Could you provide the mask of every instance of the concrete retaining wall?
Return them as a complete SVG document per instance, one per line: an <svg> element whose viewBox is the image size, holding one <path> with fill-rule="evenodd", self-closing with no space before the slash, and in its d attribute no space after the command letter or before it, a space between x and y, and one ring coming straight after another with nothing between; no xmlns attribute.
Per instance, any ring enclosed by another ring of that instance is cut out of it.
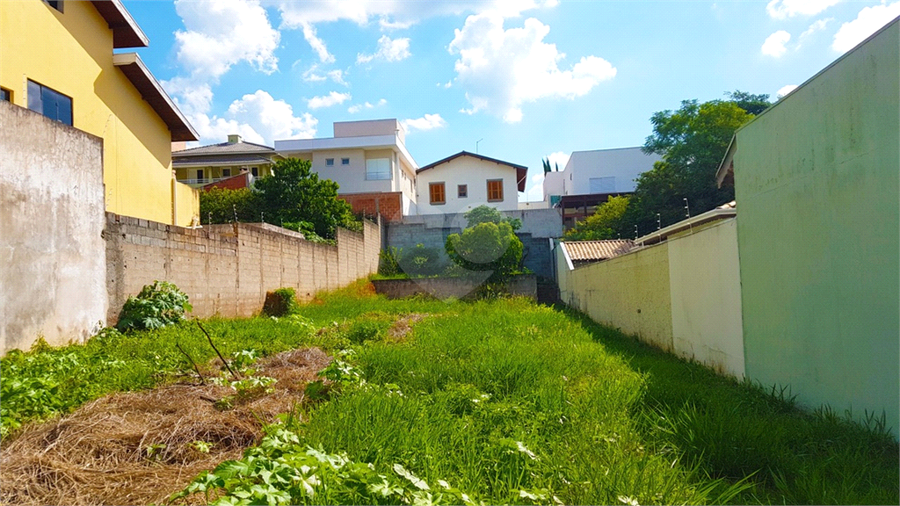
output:
<svg viewBox="0 0 900 506"><path fill-rule="evenodd" d="M118 314L128 296L138 293L143 286L157 280L165 280L175 284L190 297L194 316L248 317L260 312L266 292L282 287L293 287L301 300L310 300L317 291L338 288L376 272L381 245L379 225L366 222L362 234L338 229L336 246L308 242L299 234L267 224L241 224L208 226L201 229L189 229L108 214L105 235L107 240L109 312L106 319L111 323L117 321Z"/></svg>
<svg viewBox="0 0 900 506"><path fill-rule="evenodd" d="M83 340L99 327L107 312L107 301L104 288L106 268L102 231L104 226L103 143L101 139L0 100L0 254L0 354L11 348L27 349L40 335L53 346Z"/></svg>
<svg viewBox="0 0 900 506"><path fill-rule="evenodd" d="M462 298L474 293L482 283L462 278L423 278L421 279L408 279L374 280L373 284L377 293L383 294L392 299L408 297L419 294L430 295L440 299L446 299L451 297ZM537 299L537 290L536 277L532 275L524 275L515 277L506 284L506 290L511 294Z"/></svg>

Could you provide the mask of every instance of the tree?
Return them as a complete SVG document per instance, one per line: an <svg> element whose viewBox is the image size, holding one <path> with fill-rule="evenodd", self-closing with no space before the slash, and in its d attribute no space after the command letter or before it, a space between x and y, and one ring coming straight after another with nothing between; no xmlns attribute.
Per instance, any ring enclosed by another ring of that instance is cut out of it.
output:
<svg viewBox="0 0 900 506"><path fill-rule="evenodd" d="M359 224L352 214L350 205L344 201L337 199L338 184L328 179L319 179L318 174L311 171L309 161L290 158L276 163L273 169L274 175L257 181L255 187L258 192L258 202L266 222L278 225L283 224L302 231L311 231L324 238L334 239L337 226L354 229L359 229Z"/></svg>
<svg viewBox="0 0 900 506"><path fill-rule="evenodd" d="M210 224L214 223L221 224L235 221L235 214L239 222L252 222L261 221L260 213L257 207L256 195L249 188L233 189L213 188L207 191L200 192L200 218L202 223Z"/></svg>
<svg viewBox="0 0 900 506"><path fill-rule="evenodd" d="M623 220L629 204L629 197L625 196L610 197L608 201L599 206L596 212L583 221L576 224L576 226L565 233L565 239L574 241L616 239L620 234L619 230L623 227Z"/></svg>
<svg viewBox="0 0 900 506"><path fill-rule="evenodd" d="M646 139L643 152L662 155L662 160L654 164L654 168L638 177L637 186L618 232L630 235L637 224L640 236L657 228L657 212L663 227L686 219L685 198L692 215L699 214L734 199L733 188L717 189L715 181L715 174L735 131L753 117L755 112L760 112L768 106L767 95L754 95L744 92L736 91L726 94L731 100L716 100L700 103L696 100L685 100L677 111L661 111L652 115L653 134Z"/></svg>
<svg viewBox="0 0 900 506"><path fill-rule="evenodd" d="M493 207L485 205L480 205L463 214L467 221L467 227L473 227L481 223L490 223L499 224L504 222L509 224L515 232L522 226L521 220L512 218L504 218L500 211Z"/></svg>
<svg viewBox="0 0 900 506"><path fill-rule="evenodd" d="M523 243L515 234L511 225L507 222L496 223L490 222L483 222L464 229L462 233L449 235L445 244L445 248L450 259L458 265L469 271L493 271L487 282L499 282L505 280L517 270L522 259L524 248Z"/></svg>
<svg viewBox="0 0 900 506"><path fill-rule="evenodd" d="M544 174L551 172L551 167L550 163L549 158L544 158L546 159L542 159ZM559 170L558 163L555 163L555 171L558 172Z"/></svg>

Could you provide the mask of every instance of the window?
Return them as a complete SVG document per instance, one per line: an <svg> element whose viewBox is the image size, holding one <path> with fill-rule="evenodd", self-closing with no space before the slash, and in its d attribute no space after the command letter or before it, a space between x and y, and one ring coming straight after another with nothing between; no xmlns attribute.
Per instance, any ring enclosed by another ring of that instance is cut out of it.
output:
<svg viewBox="0 0 900 506"><path fill-rule="evenodd" d="M3 101L11 102L12 100L11 95L11 91L4 88L0 88L0 100L5 100Z"/></svg>
<svg viewBox="0 0 900 506"><path fill-rule="evenodd" d="M589 178L589 185L590 193L594 194L613 193L615 192L615 177L601 177L597 178Z"/></svg>
<svg viewBox="0 0 900 506"><path fill-rule="evenodd" d="M350 163L350 159L348 158L342 158L341 160L341 164L344 165L349 165Z"/></svg>
<svg viewBox="0 0 900 506"><path fill-rule="evenodd" d="M197 169L196 174L196 179L199 180L203 180L204 178L204 170L202 169Z"/></svg>
<svg viewBox="0 0 900 506"><path fill-rule="evenodd" d="M503 180L487 180L487 190L488 202L497 202L503 200Z"/></svg>
<svg viewBox="0 0 900 506"><path fill-rule="evenodd" d="M458 185L458 198L467 198L467 185L465 184L462 184Z"/></svg>
<svg viewBox="0 0 900 506"><path fill-rule="evenodd" d="M28 109L39 113L53 120L59 121L68 125L72 125L72 99L38 83L28 80L27 83L27 93Z"/></svg>
<svg viewBox="0 0 900 506"><path fill-rule="evenodd" d="M445 183L442 182L438 183L429 183L430 204L435 205L440 205L446 203L445 189Z"/></svg>
<svg viewBox="0 0 900 506"><path fill-rule="evenodd" d="M60 12L63 12L63 0L44 0L47 4Z"/></svg>
<svg viewBox="0 0 900 506"><path fill-rule="evenodd" d="M253 177L258 177L258 167L252 167L250 170L251 173Z"/></svg>
<svg viewBox="0 0 900 506"><path fill-rule="evenodd" d="M379 158L373 159L366 160L366 180L391 180L391 160L387 158Z"/></svg>
<svg viewBox="0 0 900 506"><path fill-rule="evenodd" d="M231 176L231 169L223 169L222 172L223 177L226 178Z"/></svg>
<svg viewBox="0 0 900 506"><path fill-rule="evenodd" d="M334 166L334 158L326 158L326 166Z"/></svg>

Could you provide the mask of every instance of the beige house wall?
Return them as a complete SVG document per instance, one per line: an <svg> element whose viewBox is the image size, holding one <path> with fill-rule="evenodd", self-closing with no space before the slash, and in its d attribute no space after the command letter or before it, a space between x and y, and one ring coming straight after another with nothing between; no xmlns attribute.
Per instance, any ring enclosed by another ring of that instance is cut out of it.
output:
<svg viewBox="0 0 900 506"><path fill-rule="evenodd" d="M468 156L461 156L417 174L417 205L419 214L440 214L463 213L481 205L487 205L502 211L514 211L518 209L518 195L515 168ZM433 206L430 202L429 183L445 182L446 204ZM487 180L501 179L503 183L503 200L499 202L487 202ZM467 184L468 196L462 199L456 195L459 184Z"/></svg>

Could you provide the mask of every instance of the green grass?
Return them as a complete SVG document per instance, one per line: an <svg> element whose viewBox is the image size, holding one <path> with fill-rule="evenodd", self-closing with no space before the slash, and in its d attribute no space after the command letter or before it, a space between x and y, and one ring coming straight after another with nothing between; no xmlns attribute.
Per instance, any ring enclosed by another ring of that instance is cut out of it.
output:
<svg viewBox="0 0 900 506"><path fill-rule="evenodd" d="M325 372L335 383L318 389L318 400L269 430L269 435L239 462L229 462L197 479L191 492L228 491L221 503L428 503L526 503L619 504L623 503L896 504L898 500L898 445L874 419L865 427L823 408L812 414L799 411L788 393L736 381L652 348L568 310L550 308L519 299L447 303L421 298L393 301L371 295L361 283L302 306L300 312L311 326L285 319L213 320L204 323L225 354L253 348L264 355L297 346L316 345L333 352L352 349ZM19 422L63 412L106 392L150 387L191 366L173 344L178 341L199 363L214 356L197 327L184 324L159 331L97 338L82 346L14 353L2 359L4 428L10 412ZM42 413L14 409L22 394L7 394L12 383L28 385L36 378L44 378L28 388L61 400ZM386 339L387 331L398 315L429 314L404 339ZM42 388L44 379L57 385L55 390Z"/></svg>

